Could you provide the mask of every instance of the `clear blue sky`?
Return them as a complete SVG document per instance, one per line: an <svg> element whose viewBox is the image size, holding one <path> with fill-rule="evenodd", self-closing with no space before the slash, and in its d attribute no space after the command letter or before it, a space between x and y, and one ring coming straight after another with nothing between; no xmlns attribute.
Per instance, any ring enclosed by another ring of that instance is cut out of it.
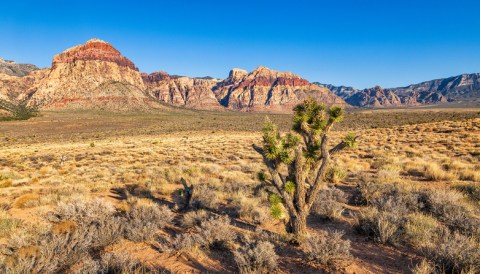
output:
<svg viewBox="0 0 480 274"><path fill-rule="evenodd" d="M173 74L192 76L209 76L225 78L231 68L237 67L251 70L260 65L279 70L294 72L311 81L348 85L363 88L378 84L385 87L396 87L427 80L480 71L480 1L458 0L454 1L390 0L298 1L130 1L130 5L119 1L2 1L0 16L0 57L43 67L49 66L54 55L94 37L109 41L144 72L163 70Z"/></svg>

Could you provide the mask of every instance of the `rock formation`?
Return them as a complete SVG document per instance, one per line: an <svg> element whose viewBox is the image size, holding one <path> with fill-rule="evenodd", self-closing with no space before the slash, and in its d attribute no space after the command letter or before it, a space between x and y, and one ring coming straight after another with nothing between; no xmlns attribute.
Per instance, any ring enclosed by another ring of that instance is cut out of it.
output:
<svg viewBox="0 0 480 274"><path fill-rule="evenodd" d="M28 75L30 72L40 69L34 65L30 64L18 64L13 61L7 60L0 58L0 74L4 74L12 76L18 76L20 77Z"/></svg>
<svg viewBox="0 0 480 274"><path fill-rule="evenodd" d="M417 106L422 105L435 104L465 100L470 101L480 99L480 74L464 74L448 78L428 81L417 84L413 84L406 87L392 88L384 89L378 86L371 88L360 90L351 87L337 86L316 83L318 86L328 88L337 95L344 99L348 103L353 106L362 107L381 107L404 106Z"/></svg>
<svg viewBox="0 0 480 274"><path fill-rule="evenodd" d="M54 57L51 69L46 77L36 86L29 102L30 106L38 106L45 109L64 108L97 108L118 110L129 109L143 109L152 106L151 102L144 92L145 88L142 78L138 70L132 62L122 55L110 44L97 39L92 39L84 45L76 46Z"/></svg>
<svg viewBox="0 0 480 274"><path fill-rule="evenodd" d="M294 106L306 98L313 97L319 101L328 105L339 105L346 106L345 102L325 88L321 88L296 75L289 72L281 72L269 69L265 67L260 67L249 73L243 70L233 69L230 73L228 78L219 83L213 89L216 97L221 104L229 109L243 111L291 111Z"/></svg>
<svg viewBox="0 0 480 274"><path fill-rule="evenodd" d="M146 87L146 92L152 97L161 102L176 106L180 106L197 109L219 110L224 109L217 100L212 90L214 86L216 86L219 81L214 79L204 78L193 78L178 76L172 76L164 72L156 72L148 75L143 73L142 77Z"/></svg>

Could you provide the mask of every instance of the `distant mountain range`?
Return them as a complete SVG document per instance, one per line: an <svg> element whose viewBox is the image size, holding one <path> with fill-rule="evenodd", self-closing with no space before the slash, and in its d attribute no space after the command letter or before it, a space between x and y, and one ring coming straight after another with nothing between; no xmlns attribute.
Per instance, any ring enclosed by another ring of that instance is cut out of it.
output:
<svg viewBox="0 0 480 274"><path fill-rule="evenodd" d="M387 107L410 106L416 106L451 102L470 101L480 101L480 73L473 74L464 74L452 77L442 79L438 79L410 85L406 87L392 88L384 88L377 86L361 90L356 89L352 87L339 86L335 86L327 84L316 83L318 86L327 88L343 99L349 104L356 107Z"/></svg>
<svg viewBox="0 0 480 274"><path fill-rule="evenodd" d="M35 65L21 64L0 59L0 100L15 104L22 103L42 109L62 109L66 108L124 110L138 110L163 108L167 105L198 109L217 110L281 112L290 112L294 106L310 96L322 103L347 107L380 107L413 106L442 103L461 100L475 100L480 98L480 79L479 74L462 75L450 78L430 81L402 88L384 89L378 86L368 89L360 90L350 87L342 87L310 82L293 73L276 71L261 66L250 72L240 69L232 69L226 79L217 79L210 77L188 77L169 74L161 71L149 74L141 73L132 61L125 57L109 43L94 38L85 44L76 46L54 56L51 68L39 69Z"/></svg>

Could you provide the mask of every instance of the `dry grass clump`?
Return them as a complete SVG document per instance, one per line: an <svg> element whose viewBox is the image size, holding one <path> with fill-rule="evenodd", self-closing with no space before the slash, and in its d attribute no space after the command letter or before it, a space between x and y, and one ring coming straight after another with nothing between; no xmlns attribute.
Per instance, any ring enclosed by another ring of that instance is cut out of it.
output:
<svg viewBox="0 0 480 274"><path fill-rule="evenodd" d="M451 181L457 179L457 174L453 171L447 171L442 168L438 163L434 162L430 162L425 165L424 170L424 176L428 179L434 181Z"/></svg>
<svg viewBox="0 0 480 274"><path fill-rule="evenodd" d="M22 223L20 220L11 217L5 210L1 209L0 210L0 238L4 237L8 237L11 233L18 229Z"/></svg>
<svg viewBox="0 0 480 274"><path fill-rule="evenodd" d="M305 252L308 258L309 259L318 263L329 266L333 266L339 262L348 259L350 256L350 241L342 239L343 233L336 231L331 232L323 232L318 235L312 235L308 236L305 240Z"/></svg>
<svg viewBox="0 0 480 274"><path fill-rule="evenodd" d="M479 169L475 170L471 170L467 169L469 170L464 170L459 173L459 176L461 180L467 181L480 182L480 171Z"/></svg>
<svg viewBox="0 0 480 274"><path fill-rule="evenodd" d="M419 263L415 266L415 267L411 269L413 274L436 274L437 272L434 266L429 262L425 259L424 259Z"/></svg>
<svg viewBox="0 0 480 274"><path fill-rule="evenodd" d="M344 168L340 166L336 165L332 165L327 171L325 174L325 178L327 181L328 182L332 184L336 184L341 183L339 182L347 177L347 170Z"/></svg>
<svg viewBox="0 0 480 274"><path fill-rule="evenodd" d="M400 178L400 171L402 170L400 166L396 164L388 164L381 166L378 170L377 175L377 179L379 182L386 183L391 183L398 182Z"/></svg>
<svg viewBox="0 0 480 274"><path fill-rule="evenodd" d="M337 188L332 188L326 187L321 189L312 207L311 213L319 217L327 219L335 219L341 216L344 209L341 203L345 202L345 193Z"/></svg>
<svg viewBox="0 0 480 274"><path fill-rule="evenodd" d="M36 193L27 193L23 195L22 195L16 199L15 200L12 205L12 208L30 208L38 206L39 204L40 195L39 195Z"/></svg>
<svg viewBox="0 0 480 274"><path fill-rule="evenodd" d="M436 232L439 227L439 224L436 219L430 216L422 214L423 213L413 213L407 216L407 220L404 226L403 231L404 235L403 236L405 242L412 246L416 248L421 248L431 244L432 241L436 240Z"/></svg>
<svg viewBox="0 0 480 274"><path fill-rule="evenodd" d="M263 241L258 241L243 245L233 252L235 262L238 268L239 272L243 274L264 273L272 273L277 267L278 256L275 252L275 247L272 243Z"/></svg>
<svg viewBox="0 0 480 274"><path fill-rule="evenodd" d="M235 207L241 219L256 224L260 224L264 223L269 220L269 216L268 211L258 198L252 198L244 196L240 193L235 195L232 203Z"/></svg>

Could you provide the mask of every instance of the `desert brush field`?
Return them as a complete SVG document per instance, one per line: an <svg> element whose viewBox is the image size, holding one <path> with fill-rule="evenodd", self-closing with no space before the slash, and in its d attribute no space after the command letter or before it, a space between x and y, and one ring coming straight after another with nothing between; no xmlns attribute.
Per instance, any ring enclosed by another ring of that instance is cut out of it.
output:
<svg viewBox="0 0 480 274"><path fill-rule="evenodd" d="M269 170L251 144L262 144L262 127L267 115L285 133L291 128L292 115L198 111L177 109L155 113L122 114L86 111L43 112L27 121L0 121L0 273L339 273L480 273L480 109L428 109L357 110L348 112L344 121L335 124L331 134L332 144L339 142L348 131L358 136L358 145L339 154L330 163L307 223L309 235L299 245L285 229L288 215L284 208L273 210ZM181 203L185 191L181 178L194 187L189 210L182 210Z"/></svg>

